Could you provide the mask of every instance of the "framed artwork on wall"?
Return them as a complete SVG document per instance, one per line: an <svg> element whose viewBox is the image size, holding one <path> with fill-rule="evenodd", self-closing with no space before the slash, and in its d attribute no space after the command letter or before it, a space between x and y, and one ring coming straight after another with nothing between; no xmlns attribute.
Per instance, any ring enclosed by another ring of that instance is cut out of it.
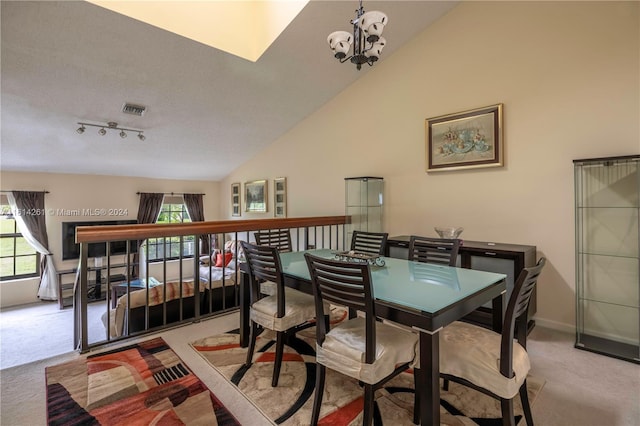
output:
<svg viewBox="0 0 640 426"><path fill-rule="evenodd" d="M283 178L276 178L274 181L274 217L286 217L286 178L282 177Z"/></svg>
<svg viewBox="0 0 640 426"><path fill-rule="evenodd" d="M240 190L241 184L239 183L231 183L231 198L232 216L236 217L241 216L241 188Z"/></svg>
<svg viewBox="0 0 640 426"><path fill-rule="evenodd" d="M502 117L503 103L476 109L427 119L425 125L426 139L425 143L426 159L426 171L429 172L503 166L503 148Z"/></svg>
<svg viewBox="0 0 640 426"><path fill-rule="evenodd" d="M256 181L245 182L244 186L245 190L245 212L267 212L267 180L258 180Z"/></svg>

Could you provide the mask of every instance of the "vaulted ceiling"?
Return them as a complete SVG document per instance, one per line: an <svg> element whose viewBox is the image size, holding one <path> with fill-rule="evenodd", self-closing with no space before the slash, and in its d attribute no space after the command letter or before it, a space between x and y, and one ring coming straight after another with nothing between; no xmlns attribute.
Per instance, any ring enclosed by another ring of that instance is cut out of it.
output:
<svg viewBox="0 0 640 426"><path fill-rule="evenodd" d="M219 180L254 156L359 78L376 69L365 66L360 72L352 64L340 64L333 58L326 42L327 35L334 30L350 30L350 21L358 4L355 0L326 1L311 0L258 59L254 62L84 1L4 1L0 3L1 23L1 122L0 169L7 171L20 171L131 176L174 179ZM365 10L383 10L390 20L384 32L387 42L381 61L455 6L456 2L410 1L364 1ZM102 137L90 126L82 135L76 132L78 122L102 124L115 121L122 127L143 130L147 140L141 142L133 132L124 140L113 130ZM141 117L122 113L125 102L147 106L147 112ZM212 27L226 16L211 16Z"/></svg>

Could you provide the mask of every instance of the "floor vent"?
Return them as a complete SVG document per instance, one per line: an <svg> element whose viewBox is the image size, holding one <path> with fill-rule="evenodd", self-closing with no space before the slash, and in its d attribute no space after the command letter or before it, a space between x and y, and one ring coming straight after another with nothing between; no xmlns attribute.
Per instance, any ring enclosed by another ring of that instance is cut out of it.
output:
<svg viewBox="0 0 640 426"><path fill-rule="evenodd" d="M146 106L137 105L126 103L123 107L122 112L133 115L139 116L143 116L146 110Z"/></svg>

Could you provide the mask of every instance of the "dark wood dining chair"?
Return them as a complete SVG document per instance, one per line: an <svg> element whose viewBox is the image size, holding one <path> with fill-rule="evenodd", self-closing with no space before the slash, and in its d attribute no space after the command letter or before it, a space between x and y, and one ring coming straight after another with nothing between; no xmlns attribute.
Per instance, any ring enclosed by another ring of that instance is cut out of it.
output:
<svg viewBox="0 0 640 426"><path fill-rule="evenodd" d="M440 340L440 370L446 390L450 380L477 390L500 401L503 421L503 425L515 426L514 409L514 399L519 393L527 426L534 426L528 397L526 377L530 369L530 362L526 349L527 327L527 312L530 299L538 278L546 262L546 258L541 258L536 266L523 269L516 280L512 294L507 305L501 335L485 328L459 321L453 323L443 329Z"/></svg>
<svg viewBox="0 0 640 426"><path fill-rule="evenodd" d="M261 230L254 233L255 240L257 245L276 247L281 252L291 252L292 250L291 234L289 229L271 229L269 230Z"/></svg>
<svg viewBox="0 0 640 426"><path fill-rule="evenodd" d="M373 255L384 255L388 237L388 233L380 233L360 231L353 231L350 250Z"/></svg>
<svg viewBox="0 0 640 426"><path fill-rule="evenodd" d="M408 260L424 263L428 263L452 266L456 265L460 243L460 239L446 239L431 237L425 237L413 235L410 238L408 254ZM414 405L416 408L414 411L414 423L419 423L419 412L417 408L419 405L418 394L416 391L415 396ZM420 364L414 365L414 372L416 376L420 376ZM438 271L426 271L430 273L435 273Z"/></svg>
<svg viewBox="0 0 640 426"><path fill-rule="evenodd" d="M410 236L408 260L421 262L442 264L452 266L456 266L457 259L460 243L460 239L446 239L426 237L416 236Z"/></svg>
<svg viewBox="0 0 640 426"><path fill-rule="evenodd" d="M272 387L277 386L282 362L285 341L289 334L294 334L301 329L313 324L308 321L315 318L316 310L313 296L285 286L278 249L274 247L254 245L243 241L241 243L247 263L251 282L250 291L250 341L245 364L247 367L251 366L257 338L260 331L259 326L276 332L276 353L272 381ZM259 293L259 281L266 281L274 283L276 291L274 295L264 296Z"/></svg>
<svg viewBox="0 0 640 426"><path fill-rule="evenodd" d="M257 245L273 247L277 248L279 252L292 252L291 234L289 229L272 229L270 230L262 230L254 232L254 236ZM267 281L262 281L260 284L260 293L268 295L272 295L276 294L275 282Z"/></svg>
<svg viewBox="0 0 640 426"><path fill-rule="evenodd" d="M407 369L414 361L418 339L416 334L376 321L370 266L364 263L352 263L322 258L306 253L305 257L309 268L316 306L316 318L326 315L326 303L345 306L363 312L364 315L342 322L330 330L327 321L318 321L316 335L316 382L311 424L316 425L319 419L323 396L326 370L328 368L354 378L364 384L364 401L363 426L372 424L374 405L374 392L389 380Z"/></svg>

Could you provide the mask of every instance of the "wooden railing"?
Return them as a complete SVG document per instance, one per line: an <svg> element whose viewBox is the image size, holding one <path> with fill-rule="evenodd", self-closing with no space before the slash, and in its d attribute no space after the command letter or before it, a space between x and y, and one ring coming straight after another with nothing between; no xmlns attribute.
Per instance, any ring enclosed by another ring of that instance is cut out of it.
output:
<svg viewBox="0 0 640 426"><path fill-rule="evenodd" d="M193 236L196 242L203 240L213 245L215 250L223 249L225 241L232 240L254 241L252 232L270 229L290 229L294 250L313 248L343 249L345 242L345 225L349 223L349 216L326 216L320 217L198 222L179 224L148 224L78 227L76 231L76 242L80 244L81 250L78 281L74 293L74 340L77 349L83 352L95 347L176 326L199 321L204 318L230 312L238 309L239 302L238 289L239 278L234 271L239 271L237 251L233 265L221 267L221 281L214 281L209 267L209 277L201 275L200 244L194 244L193 254L186 257L182 253L182 242L184 237ZM103 267L106 271L106 283L94 283L100 288L106 284L105 300L106 313L102 317L105 327L105 339L94 335L89 338L87 307L89 302L90 272L96 268L88 268L88 244L128 240L125 259L112 260L107 254ZM140 261L139 256L145 257L143 252L135 254L137 241L180 236L180 254L176 259L148 260ZM139 278L138 273L143 265L146 272L144 279L151 279L150 268L160 269L162 287L158 286L153 295L149 284L142 287L131 287ZM132 307L132 295L144 298L144 305L133 311ZM168 266L174 266L178 277L169 279ZM114 274L115 269L124 267L126 274ZM114 291L116 286L126 293L121 297ZM120 326L124 332L112 334L113 330ZM171 299L171 291L178 293L177 299ZM111 282L114 276L122 277L119 282ZM152 297L160 298L154 303L149 303ZM226 278L229 272L233 272L232 278Z"/></svg>

